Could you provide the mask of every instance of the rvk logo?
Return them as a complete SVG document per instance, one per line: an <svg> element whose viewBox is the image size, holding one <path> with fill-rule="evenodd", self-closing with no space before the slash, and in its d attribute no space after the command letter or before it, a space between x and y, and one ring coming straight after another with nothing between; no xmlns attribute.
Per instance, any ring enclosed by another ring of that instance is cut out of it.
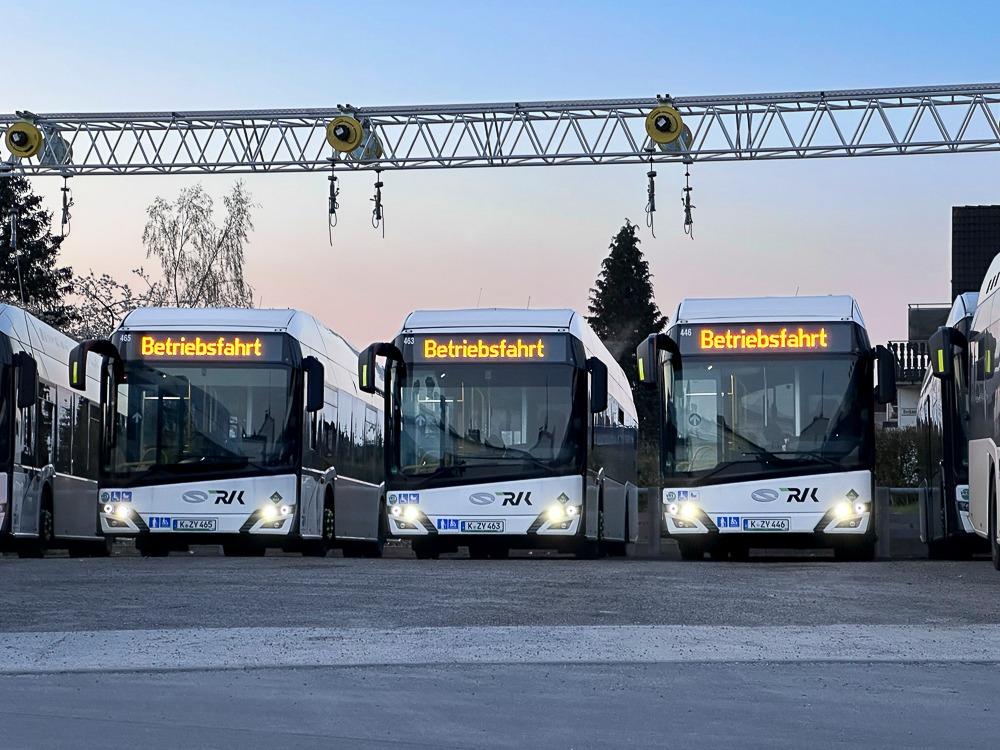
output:
<svg viewBox="0 0 1000 750"><path fill-rule="evenodd" d="M531 506L532 504L530 499L531 495L531 491L512 492L505 491L497 493L503 499L502 506L519 506L522 502L526 505Z"/></svg>
<svg viewBox="0 0 1000 750"><path fill-rule="evenodd" d="M216 495L215 504L220 504L231 505L234 501L241 505L244 505L244 498L245 490L213 490L212 493Z"/></svg>
<svg viewBox="0 0 1000 750"><path fill-rule="evenodd" d="M820 502L817 496L817 488L813 487L804 487L802 488L790 487L788 488L781 488L781 491L789 494L785 502L793 502L803 503L809 500L816 502Z"/></svg>

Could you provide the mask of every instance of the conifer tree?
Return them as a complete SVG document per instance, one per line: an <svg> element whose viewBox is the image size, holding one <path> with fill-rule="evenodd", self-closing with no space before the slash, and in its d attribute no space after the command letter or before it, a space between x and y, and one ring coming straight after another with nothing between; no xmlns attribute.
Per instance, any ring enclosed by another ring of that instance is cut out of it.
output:
<svg viewBox="0 0 1000 750"><path fill-rule="evenodd" d="M640 441L648 448L658 437L656 416L657 392L655 388L639 385L635 349L648 334L662 332L667 322L655 301L648 263L639 247L640 241L636 234L637 226L627 220L612 240L609 255L604 259L599 276L590 292L589 323L621 366L633 387L633 392L639 417Z"/></svg>
<svg viewBox="0 0 1000 750"><path fill-rule="evenodd" d="M76 315L75 309L66 298L72 291L72 269L58 265L58 256L61 239L51 234L51 213L43 208L41 197L32 192L28 180L20 176L0 177L0 301L22 307L55 327L65 329L75 321ZM11 246L11 222L16 222L15 251Z"/></svg>

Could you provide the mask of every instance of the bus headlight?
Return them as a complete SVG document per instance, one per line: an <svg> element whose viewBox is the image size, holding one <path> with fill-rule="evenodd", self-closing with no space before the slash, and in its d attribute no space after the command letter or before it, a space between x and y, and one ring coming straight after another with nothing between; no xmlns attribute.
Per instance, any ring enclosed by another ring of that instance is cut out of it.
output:
<svg viewBox="0 0 1000 750"><path fill-rule="evenodd" d="M265 521L273 521L279 516L279 510L272 502L262 507L261 512L261 518Z"/></svg>
<svg viewBox="0 0 1000 750"><path fill-rule="evenodd" d="M666 507L667 512L669 515L676 516L679 511L679 507L677 503L669 503Z"/></svg>
<svg viewBox="0 0 1000 750"><path fill-rule="evenodd" d="M867 504L863 502L856 502L854 506L854 510L857 515L860 515L867 512L868 508Z"/></svg>
<svg viewBox="0 0 1000 750"><path fill-rule="evenodd" d="M403 519L408 522L414 523L418 520L419 516L419 510L413 505L407 505L403 511Z"/></svg>
<svg viewBox="0 0 1000 750"><path fill-rule="evenodd" d="M390 512L393 517L397 519L401 518L403 512L403 508L398 505L394 505L390 507Z"/></svg>
<svg viewBox="0 0 1000 750"><path fill-rule="evenodd" d="M698 508L697 504L691 501L686 501L680 505L680 516L684 519L690 521L694 520L698 514Z"/></svg>
<svg viewBox="0 0 1000 750"><path fill-rule="evenodd" d="M558 504L552 504L546 511L546 519L551 523L557 523L564 520L566 516L566 514L562 506Z"/></svg>
<svg viewBox="0 0 1000 750"><path fill-rule="evenodd" d="M289 515L291 511L290 507L287 505L281 505L279 508L280 515L285 516Z"/></svg>
<svg viewBox="0 0 1000 750"><path fill-rule="evenodd" d="M568 505L565 509L567 516L571 518L576 516L579 512L579 507L574 505Z"/></svg>
<svg viewBox="0 0 1000 750"><path fill-rule="evenodd" d="M115 511L115 514L118 518L123 520L129 518L130 510L129 506L123 503L118 505Z"/></svg>
<svg viewBox="0 0 1000 750"><path fill-rule="evenodd" d="M852 515L852 506L847 500L841 500L834 506L833 513L836 520L843 520Z"/></svg>
<svg viewBox="0 0 1000 750"><path fill-rule="evenodd" d="M103 506L103 510L106 515L110 515L114 513L114 506L111 504L106 504Z"/></svg>

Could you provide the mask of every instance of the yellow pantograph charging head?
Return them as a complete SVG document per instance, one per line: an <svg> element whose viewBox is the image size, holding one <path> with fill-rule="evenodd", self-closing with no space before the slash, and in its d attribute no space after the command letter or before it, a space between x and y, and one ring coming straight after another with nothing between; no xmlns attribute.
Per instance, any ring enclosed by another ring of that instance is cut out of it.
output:
<svg viewBox="0 0 1000 750"><path fill-rule="evenodd" d="M348 116L338 116L328 123L326 129L326 137L329 144L336 152L347 153L353 151L361 145L363 137L363 129L361 123L355 118Z"/></svg>
<svg viewBox="0 0 1000 750"><path fill-rule="evenodd" d="M672 106L662 105L655 108L647 115L645 124L647 133L653 142L661 145L673 142L681 135L684 126L680 112Z"/></svg>
<svg viewBox="0 0 1000 750"><path fill-rule="evenodd" d="M20 158L29 158L36 155L42 148L44 140L41 130L35 124L25 121L18 121L9 127L6 132L5 141L6 146L13 156Z"/></svg>

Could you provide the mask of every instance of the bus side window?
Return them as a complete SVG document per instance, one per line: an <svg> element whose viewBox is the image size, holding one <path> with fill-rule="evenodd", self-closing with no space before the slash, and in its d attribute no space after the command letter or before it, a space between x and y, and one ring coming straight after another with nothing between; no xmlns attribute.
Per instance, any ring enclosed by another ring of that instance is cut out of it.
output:
<svg viewBox="0 0 1000 750"><path fill-rule="evenodd" d="M339 401L337 414L338 420L337 475L353 475L353 459L354 455L352 429L352 408L354 399L348 395Z"/></svg>
<svg viewBox="0 0 1000 750"><path fill-rule="evenodd" d="M78 476L90 479L88 461L89 444L88 435L88 402L84 397L74 395L72 413L72 429L74 436L73 444L72 461L73 472Z"/></svg>
<svg viewBox="0 0 1000 750"><path fill-rule="evenodd" d="M323 451L326 458L331 459L335 457L336 453L338 426L337 418L339 393L336 389L327 388L325 394L325 404L323 412Z"/></svg>
<svg viewBox="0 0 1000 750"><path fill-rule="evenodd" d="M57 388L58 403L56 417L57 443L57 451L55 464L57 471L68 474L72 472L73 443L74 431L73 427L74 413L72 406L73 396L67 389Z"/></svg>
<svg viewBox="0 0 1000 750"><path fill-rule="evenodd" d="M88 448L87 455L87 478L97 478L101 447L101 409L98 404L88 402L87 435Z"/></svg>
<svg viewBox="0 0 1000 750"><path fill-rule="evenodd" d="M41 467L53 463L54 455L54 418L55 406L53 402L54 396L54 387L40 382L39 387L39 399L40 415L38 429L38 443L37 466Z"/></svg>
<svg viewBox="0 0 1000 750"><path fill-rule="evenodd" d="M366 474L365 479L374 480L378 477L379 455L377 450L378 438L378 411L372 407L368 406L365 409L365 430L364 434L365 452L365 470Z"/></svg>

